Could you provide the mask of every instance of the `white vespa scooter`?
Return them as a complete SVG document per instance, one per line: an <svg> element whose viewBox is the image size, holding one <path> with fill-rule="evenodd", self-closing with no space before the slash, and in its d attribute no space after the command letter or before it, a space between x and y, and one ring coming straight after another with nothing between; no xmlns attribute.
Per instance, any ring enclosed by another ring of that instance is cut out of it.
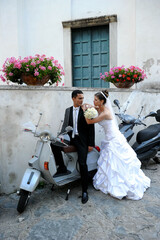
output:
<svg viewBox="0 0 160 240"><path fill-rule="evenodd" d="M55 137L47 130L40 132L36 131L37 127L34 131L32 130L26 129L23 131L32 132L34 136L39 138L37 142L34 156L29 160L28 164L30 168L27 168L22 179L20 186L20 190L17 192L20 196L19 201L17 207L17 212L22 213L27 205L32 192L35 190L39 183L41 177L50 183L57 186L61 186L67 184L76 180L80 178L79 167L77 160L78 158L76 150L74 146L68 145L69 141L69 137L67 133L72 130L72 127L68 126L65 133L61 134L61 136ZM56 175L57 169L54 157L50 144L51 140L52 143L57 145L63 147L63 159L66 166L70 173L66 175L66 174L60 176ZM88 154L87 158L88 172L96 170L97 166L97 161L99 157L99 152L95 148L90 152ZM42 114L40 114L40 118L41 118ZM38 123L39 125L40 119ZM69 194L69 192L66 193Z"/></svg>

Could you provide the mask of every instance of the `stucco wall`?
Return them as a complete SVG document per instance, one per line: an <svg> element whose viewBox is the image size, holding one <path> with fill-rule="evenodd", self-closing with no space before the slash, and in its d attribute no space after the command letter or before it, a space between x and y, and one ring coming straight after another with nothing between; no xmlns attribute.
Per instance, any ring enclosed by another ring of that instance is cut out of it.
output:
<svg viewBox="0 0 160 240"><path fill-rule="evenodd" d="M40 112L43 114L40 126L41 129L49 129L55 136L59 129L60 123L64 116L64 109L72 104L71 93L74 88L46 87L4 86L0 88L0 111L1 115L0 120L0 184L1 182L0 192L5 193L9 193L18 189L20 182L28 163L28 161L34 153L34 151L36 140L31 133L23 132L23 124L29 121L33 122L33 124L37 124ZM136 117L140 111L140 107L144 104L144 109L142 115L148 114L151 110L154 111L160 108L159 104L160 94L158 91L148 90L149 89L143 90L135 91L124 89L120 91L118 89L110 89L110 98L112 103L115 98L118 98L121 104L124 108L128 100L130 101L127 112L135 116ZM84 95L85 97L84 102L93 103L93 97L95 92L99 91L99 89L83 89ZM100 146L101 139L103 138L103 133L101 128L96 123L96 144ZM152 118L148 119L145 121L147 125L156 121ZM135 127L135 132L136 132L143 127ZM136 135L132 138L131 144L133 143ZM115 108L115 112L117 112L117 108Z"/></svg>

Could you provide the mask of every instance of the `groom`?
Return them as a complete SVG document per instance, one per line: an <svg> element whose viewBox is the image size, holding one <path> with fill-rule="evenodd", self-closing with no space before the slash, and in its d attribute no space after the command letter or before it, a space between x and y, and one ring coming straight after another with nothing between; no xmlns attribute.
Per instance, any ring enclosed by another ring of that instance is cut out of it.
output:
<svg viewBox="0 0 160 240"><path fill-rule="evenodd" d="M71 145L73 145L76 147L78 155L78 160L80 168L81 181L82 185L82 203L85 204L88 200L88 195L87 191L88 187L88 170L86 162L87 158L87 155L88 151L92 151L95 144L94 128L94 124L87 124L86 120L85 119L83 111L81 107L83 103L84 98L83 93L81 90L74 90L71 95L73 102L73 106L70 107L66 109L65 113L64 122L61 131L61 133L65 132L65 128L68 126L72 126L73 127L73 131L69 133L68 133L71 139ZM58 172L59 173L63 172L67 172L67 170L64 164L60 147L54 146L52 143L51 146L57 165L59 165Z"/></svg>

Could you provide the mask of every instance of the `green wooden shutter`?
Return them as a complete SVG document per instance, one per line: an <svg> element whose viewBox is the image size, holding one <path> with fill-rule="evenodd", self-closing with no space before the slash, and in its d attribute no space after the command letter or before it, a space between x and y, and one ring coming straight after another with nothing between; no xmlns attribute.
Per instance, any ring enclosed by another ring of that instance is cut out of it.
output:
<svg viewBox="0 0 160 240"><path fill-rule="evenodd" d="M100 72L105 73L104 72L109 70L109 26L98 26L100 27L95 27L75 29L72 30L72 70L73 82L73 86L80 87L109 87L109 84L105 82L100 79Z"/></svg>

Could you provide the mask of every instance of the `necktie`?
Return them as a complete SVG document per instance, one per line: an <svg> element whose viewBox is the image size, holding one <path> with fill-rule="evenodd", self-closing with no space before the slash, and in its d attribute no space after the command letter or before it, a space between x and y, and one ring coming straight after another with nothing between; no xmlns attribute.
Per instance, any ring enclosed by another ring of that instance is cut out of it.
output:
<svg viewBox="0 0 160 240"><path fill-rule="evenodd" d="M76 134L77 118L77 110L79 109L75 108L74 107L73 116L73 127L72 138L74 138Z"/></svg>

